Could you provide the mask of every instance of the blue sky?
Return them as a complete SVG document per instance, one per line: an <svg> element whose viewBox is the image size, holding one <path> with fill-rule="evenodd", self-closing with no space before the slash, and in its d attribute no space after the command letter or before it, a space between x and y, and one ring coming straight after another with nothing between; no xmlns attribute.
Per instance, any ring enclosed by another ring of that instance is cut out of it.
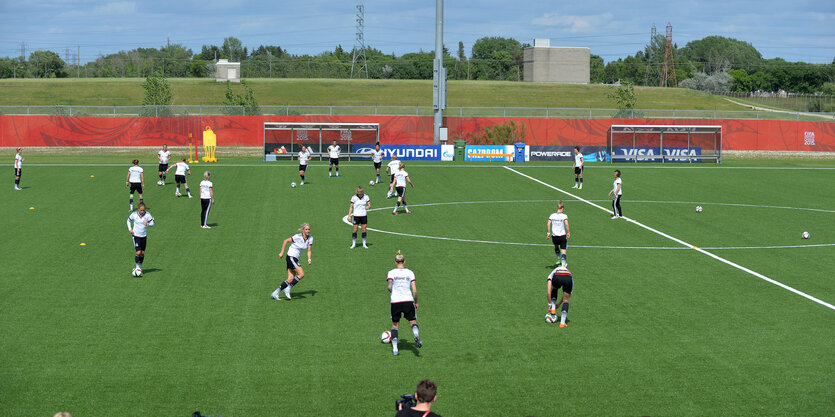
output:
<svg viewBox="0 0 835 417"><path fill-rule="evenodd" d="M766 58L781 57L790 61L831 63L835 57L835 0L808 1L727 1L707 0L652 2L588 0L582 1L493 0L479 1L446 0L444 11L444 44L454 54L461 40L468 55L474 42L484 36L511 37L530 44L534 38L550 38L552 46L586 46L607 62L633 54L647 44L653 22L662 35L668 21L673 24L673 41L679 45L711 35L731 37L752 43ZM199 52L203 44L220 45L226 36L235 36L251 49L260 45L278 45L294 54L314 54L333 49L338 44L349 50L354 46L356 0L257 1L253 0L217 0L155 1L0 0L0 56L19 56L22 42L28 53L39 48L73 56L79 46L82 63L99 55L142 47L161 47L168 39ZM365 39L368 46L397 55L420 50L434 50L435 1L365 0Z"/></svg>

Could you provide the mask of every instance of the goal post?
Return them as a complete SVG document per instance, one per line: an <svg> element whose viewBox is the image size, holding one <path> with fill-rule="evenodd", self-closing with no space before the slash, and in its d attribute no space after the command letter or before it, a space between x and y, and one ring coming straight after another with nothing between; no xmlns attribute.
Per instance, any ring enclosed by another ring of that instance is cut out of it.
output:
<svg viewBox="0 0 835 417"><path fill-rule="evenodd" d="M722 126L712 125L611 125L607 136L607 148L611 156L611 162L683 162L687 163L702 162L710 162L721 163L722 137Z"/></svg>
<svg viewBox="0 0 835 417"><path fill-rule="evenodd" d="M327 148L335 141L341 148L341 154L349 160L360 156L353 150L355 146L366 145L373 145L379 142L379 123L319 123L297 122L265 122L263 129L264 161L275 161L282 158L294 158L300 150L302 145L306 146L313 157L317 157L321 160L327 157Z"/></svg>

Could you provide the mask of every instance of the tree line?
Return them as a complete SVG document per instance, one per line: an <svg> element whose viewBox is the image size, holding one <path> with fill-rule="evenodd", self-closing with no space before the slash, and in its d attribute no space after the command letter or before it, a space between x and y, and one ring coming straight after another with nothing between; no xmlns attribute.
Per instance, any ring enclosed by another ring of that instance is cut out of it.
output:
<svg viewBox="0 0 835 417"><path fill-rule="evenodd" d="M0 58L0 78L125 77L147 77L157 73L170 78L192 77L201 78L214 76L214 64L219 58L241 63L241 76L249 78L344 78L366 76L354 62L355 50L344 50L340 44L333 50L314 55L289 53L278 45L261 45L250 50L234 37L226 37L221 45L204 45L198 53L180 44L171 44L156 48L141 48L100 56L96 60L80 65L64 62L57 53L48 50L32 52L28 57ZM719 36L710 36L689 42L683 47L673 46L676 79L680 86L715 92L755 91L835 94L835 58L831 64L815 64L786 61L780 58L766 59L749 43ZM484 37L474 43L470 56L466 55L462 41L454 54L444 47L444 62L449 80L489 80L522 81L524 69L523 50L531 45L510 38ZM659 86L664 60L666 39L659 34L652 42L633 55L606 63L600 56L591 54L590 77L592 83L627 83L638 85ZM432 79L434 52L422 50L397 56L368 47L365 52L368 79ZM667 78L673 79L672 70Z"/></svg>

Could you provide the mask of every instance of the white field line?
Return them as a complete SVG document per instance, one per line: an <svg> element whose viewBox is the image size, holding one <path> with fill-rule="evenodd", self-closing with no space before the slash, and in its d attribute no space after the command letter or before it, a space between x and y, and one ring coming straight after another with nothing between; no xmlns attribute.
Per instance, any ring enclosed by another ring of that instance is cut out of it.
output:
<svg viewBox="0 0 835 417"><path fill-rule="evenodd" d="M835 167L739 167L710 165L704 166L693 166L689 165L683 166L668 165L662 166L652 166L630 165L630 169L722 169L755 170L835 170ZM25 163L25 167L111 167L130 166L130 162L121 164L105 163ZM225 164L221 163L209 164L203 164L204 166L221 167L247 167L270 168L298 168L296 164L276 164L268 162L253 164ZM433 164L415 164L414 168L500 168L512 169L506 165L487 165ZM571 165L556 163L552 165L525 165L525 168L540 168L571 167ZM370 162L359 163L348 162L342 162L339 166L354 167L370 167ZM583 169L591 169L600 168L611 169L613 165L607 163L599 165L588 165ZM309 166L329 166L326 162L309 163ZM13 166L12 162L0 166Z"/></svg>
<svg viewBox="0 0 835 417"><path fill-rule="evenodd" d="M633 224L671 240L684 246L690 248L721 262L743 271L756 277L794 293L835 311L835 305L828 303L794 288L779 282L759 273L728 260L660 231L629 218L624 217L624 219ZM553 189L582 201L607 212L611 213L611 211L587 200L582 199L575 195L537 179L508 167L504 167L508 170L539 183L549 188Z"/></svg>

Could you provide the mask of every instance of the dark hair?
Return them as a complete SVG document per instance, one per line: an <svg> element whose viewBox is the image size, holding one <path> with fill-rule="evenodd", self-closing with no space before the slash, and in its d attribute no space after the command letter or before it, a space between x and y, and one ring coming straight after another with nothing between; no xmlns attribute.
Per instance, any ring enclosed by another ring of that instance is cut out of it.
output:
<svg viewBox="0 0 835 417"><path fill-rule="evenodd" d="M139 164L139 160L137 159L135 159L132 161L133 165L137 165Z"/></svg>
<svg viewBox="0 0 835 417"><path fill-rule="evenodd" d="M615 173L617 173L617 177L621 177L621 171L618 169L614 170Z"/></svg>
<svg viewBox="0 0 835 417"><path fill-rule="evenodd" d="M419 382L416 389L416 399L420 402L428 403L433 401L436 395L437 391L437 386L432 380L426 379Z"/></svg>
<svg viewBox="0 0 835 417"><path fill-rule="evenodd" d="M579 150L580 150L578 146L576 146L573 148L579 152Z"/></svg>

